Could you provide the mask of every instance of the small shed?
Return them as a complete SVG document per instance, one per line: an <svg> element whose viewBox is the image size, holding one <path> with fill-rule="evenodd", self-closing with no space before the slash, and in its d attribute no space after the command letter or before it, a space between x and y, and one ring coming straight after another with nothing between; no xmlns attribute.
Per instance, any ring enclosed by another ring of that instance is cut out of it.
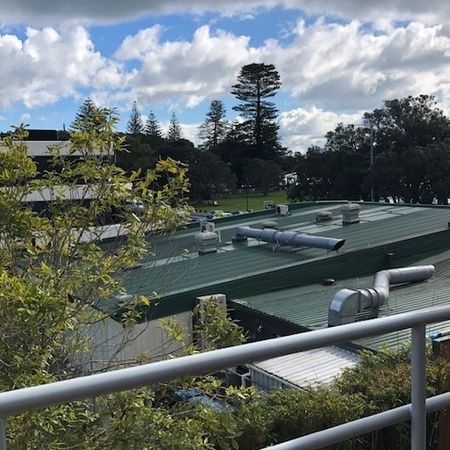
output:
<svg viewBox="0 0 450 450"><path fill-rule="evenodd" d="M249 366L250 373L252 384L259 389L266 391L276 388L291 387L304 388L321 385L328 384L341 374L344 369L355 365L358 361L358 355L336 346L330 346L322 348L286 355L256 363Z"/></svg>

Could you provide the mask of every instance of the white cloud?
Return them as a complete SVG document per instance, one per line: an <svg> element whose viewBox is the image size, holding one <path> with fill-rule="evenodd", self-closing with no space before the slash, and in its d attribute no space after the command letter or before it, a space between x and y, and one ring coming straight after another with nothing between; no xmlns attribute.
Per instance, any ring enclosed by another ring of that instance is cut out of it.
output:
<svg viewBox="0 0 450 450"><path fill-rule="evenodd" d="M447 74L450 68L450 38L445 34L440 26L427 26L416 23L381 34L371 34L364 31L358 22L352 22L348 24L329 24L319 21L309 27L300 22L292 44L286 47L273 40L260 50L280 71L284 87L300 100L309 103L317 103L329 109L345 111L379 106L384 99L426 93L434 94L441 97L447 95Z"/></svg>
<svg viewBox="0 0 450 450"><path fill-rule="evenodd" d="M173 106L181 106L193 108L206 99L229 92L231 85L235 79L240 67L257 56L257 51L249 46L249 36L237 36L220 30L216 33L211 33L209 26L203 25L196 30L191 41L184 40L176 41L161 41L161 27L158 26L139 31L135 36L127 36L114 56L122 60L136 59L141 62L141 66L130 79L130 85L132 96L138 99L140 103L169 103Z"/></svg>
<svg viewBox="0 0 450 450"><path fill-rule="evenodd" d="M28 28L26 32L26 37L23 41L13 35L0 35L0 58L3 62L3 67L0 73L0 107L6 107L15 102L21 102L28 108L44 105L69 96L76 96L79 88L100 88L106 85L109 91L122 86L124 77L120 63L105 58L96 51L87 31L82 26L72 26L58 31L50 26L40 30Z"/></svg>
<svg viewBox="0 0 450 450"><path fill-rule="evenodd" d="M378 23L384 27L394 20L417 20L430 23L446 22L450 17L450 3L437 0L429 0L425 2L420 0L380 0L376 1L344 0L248 0L244 2L240 0L192 0L188 2L184 0L129 0L125 2L118 0L79 0L75 2L68 0L60 0L56 2L52 0L2 0L0 7L0 23L6 24L23 23L45 24L66 21L84 21L90 23L105 23L118 22L148 15L178 13L200 14L206 11L211 11L226 15L241 15L254 14L260 8L270 9L276 6L281 6L296 10L300 10L313 15L333 15L346 18Z"/></svg>
<svg viewBox="0 0 450 450"><path fill-rule="evenodd" d="M307 27L302 21L296 28L291 44L286 45L272 38L258 47L252 47L248 36L239 36L223 31L212 33L209 26L201 26L195 32L191 40L167 41L162 40L162 30L159 26L139 31L136 35L127 37L116 52L116 57L122 60L136 60L138 65L134 73L129 75L130 95L141 103L165 103L177 107L194 107L206 99L228 95L241 66L250 62L272 62L280 72L284 91L294 96L302 103L315 103L332 110L348 111L379 106L384 99L401 96L429 93L442 97L447 95L447 74L450 69L450 39L444 32L442 26L427 26L417 23L411 23L406 27L394 28L384 33L374 34L366 32L358 21L345 24L329 24L320 19Z"/></svg>
<svg viewBox="0 0 450 450"><path fill-rule="evenodd" d="M327 132L335 128L338 123L350 124L351 123L355 124L359 123L363 115L363 111L356 112L351 114L341 114L329 111L325 111L312 104L304 108L299 108L281 113L279 118L280 132L283 144L290 150L295 151L305 152L310 145L323 145L325 141L324 137Z"/></svg>
<svg viewBox="0 0 450 450"><path fill-rule="evenodd" d="M251 45L250 37L221 30L216 31L205 25L199 27L192 36L177 40L165 40L163 27L157 25L127 36L111 58L106 57L96 50L87 30L79 25L40 29L28 28L24 40L10 34L0 35L0 59L6 62L0 74L0 108L19 102L29 109L68 97L79 98L87 92L100 104L122 107L137 98L142 110L162 104L175 111L194 107L213 98L226 98L242 65L252 62L274 63L281 75L284 95L292 97L302 108L281 114L280 123L285 144L296 149L303 149L312 143L320 142L320 137L341 120L351 119L357 111L379 107L384 99L422 94L435 94L442 105L450 106L450 38L446 27L413 22L406 26L386 29L382 32L373 33L357 21L346 23L330 23L321 19L307 25L301 21L293 30L289 44L272 38L257 47ZM196 141L196 125L186 125L186 138Z"/></svg>

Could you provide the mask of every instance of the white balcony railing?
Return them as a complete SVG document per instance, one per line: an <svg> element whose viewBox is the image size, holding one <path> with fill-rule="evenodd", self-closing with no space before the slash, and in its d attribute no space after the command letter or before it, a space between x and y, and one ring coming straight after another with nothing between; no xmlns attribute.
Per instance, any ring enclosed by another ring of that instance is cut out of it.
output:
<svg viewBox="0 0 450 450"><path fill-rule="evenodd" d="M0 450L6 450L6 437L5 426L7 417L26 411L68 402L90 398L100 395L195 375L284 355L406 329L412 329L411 369L412 373L411 396L411 404L394 409L311 434L270 447L271 450L303 450L320 448L406 420L411 419L411 450L426 450L426 413L450 406L450 393L446 393L426 399L425 389L426 385L425 369L426 355L425 336L426 324L450 320L450 306L446 305L367 321L360 322L242 345L154 363L27 388L0 393Z"/></svg>

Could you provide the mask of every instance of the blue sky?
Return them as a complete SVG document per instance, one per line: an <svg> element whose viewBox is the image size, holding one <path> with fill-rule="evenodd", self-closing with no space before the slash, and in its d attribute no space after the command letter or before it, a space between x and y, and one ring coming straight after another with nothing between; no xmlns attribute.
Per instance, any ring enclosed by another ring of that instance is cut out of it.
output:
<svg viewBox="0 0 450 450"><path fill-rule="evenodd" d="M4 66L0 76L0 130L6 130L10 125L24 122L35 128L61 128L69 125L82 101L89 96L101 105L118 107L121 115L120 130L125 128L131 103L136 99L143 115L153 111L164 127L174 111L182 125L186 137L197 141L196 131L213 99L225 101L230 121L237 117L232 107L236 102L229 92L242 65L254 62L273 63L280 72L283 85L275 99L280 112L279 121L283 143L293 151L305 151L309 145L321 143L325 133L339 122L358 122L364 111L381 106L383 99L423 94L435 95L440 107L448 112L450 89L450 28L446 25L450 16L450 7L433 0L426 2L399 0L368 2L356 0L248 0L244 5L236 0L209 2L205 0L171 0L131 0L125 3L115 0L79 1L59 0L3 0L0 5L0 56Z"/></svg>

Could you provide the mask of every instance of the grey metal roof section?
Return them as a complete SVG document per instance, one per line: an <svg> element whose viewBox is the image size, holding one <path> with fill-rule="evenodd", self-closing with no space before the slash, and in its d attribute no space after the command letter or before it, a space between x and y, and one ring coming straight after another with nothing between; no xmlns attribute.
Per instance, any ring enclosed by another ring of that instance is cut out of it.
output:
<svg viewBox="0 0 450 450"><path fill-rule="evenodd" d="M296 353L275 358L256 363L250 366L250 370L252 374L252 380L256 379L261 388L279 387L277 381L288 386L295 386L305 388L319 385L328 384L341 374L344 369L354 366L358 361L358 355L335 346L330 346L322 348Z"/></svg>

